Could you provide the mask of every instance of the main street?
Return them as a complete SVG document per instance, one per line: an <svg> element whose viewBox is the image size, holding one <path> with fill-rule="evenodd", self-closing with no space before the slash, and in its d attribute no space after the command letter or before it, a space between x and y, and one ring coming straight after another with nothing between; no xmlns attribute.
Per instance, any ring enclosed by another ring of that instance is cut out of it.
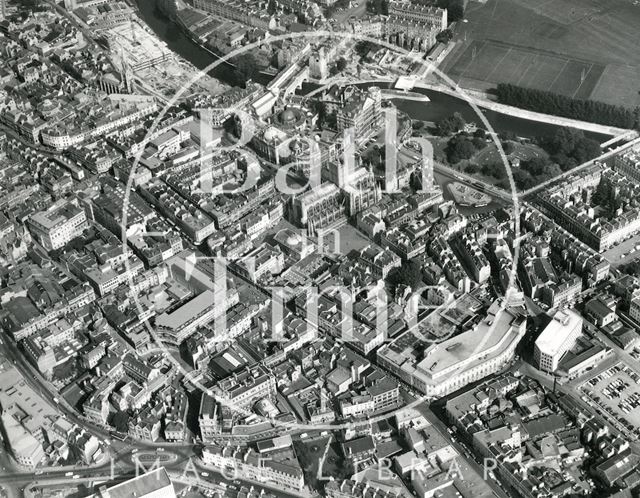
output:
<svg viewBox="0 0 640 498"><path fill-rule="evenodd" d="M261 483L245 480L240 475L236 480L231 480L201 463L190 451L172 451L154 453L158 459L149 459L145 461L136 462L136 456L130 452L118 454L104 464L93 467L78 467L71 471L67 468L59 470L54 469L32 472L7 472L0 475L0 482L7 488L13 490L16 496L20 496L19 492L32 483L37 483L44 486L70 482L69 471L75 476L73 482L84 480L116 482L131 478L160 466L165 468L174 482L188 481L191 485L200 485L206 488L216 487L220 490L224 490L229 485L254 487L260 492L270 493L280 498L298 497L299 495L292 492L286 492ZM161 458L166 454L170 458Z"/></svg>
<svg viewBox="0 0 640 498"><path fill-rule="evenodd" d="M447 425L432 412L425 402L417 407L420 412L442 436L446 440L447 440L460 456L464 458L474 472L479 475L499 498L509 498L509 496L501 486L494 480L485 475L489 468L485 469L484 465L476 460L474 453L465 446L454 436L449 433Z"/></svg>

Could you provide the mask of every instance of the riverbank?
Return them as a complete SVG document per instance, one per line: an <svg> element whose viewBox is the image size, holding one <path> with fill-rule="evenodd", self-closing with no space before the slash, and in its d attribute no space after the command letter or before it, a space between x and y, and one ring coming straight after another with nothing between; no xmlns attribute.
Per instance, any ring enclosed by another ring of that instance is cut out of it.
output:
<svg viewBox="0 0 640 498"><path fill-rule="evenodd" d="M512 132L519 136L530 138L553 135L560 126L568 126L583 130L588 137L605 143L613 137L629 132L626 130L537 113L503 105L491 101L476 92L466 91L484 111L483 113L497 132ZM394 101L399 109L409 114L411 118L426 121L435 122L456 112L460 112L468 122L478 121L479 117L468 103L452 88L437 82L421 81L416 85L415 92L429 97L429 102L417 102L403 99L401 95ZM154 7L154 2L138 0L138 14L160 39L164 41L168 47L200 69L204 69L218 58L215 54L190 38L169 19L160 15ZM228 83L233 82L233 68L226 64L220 64L210 74L216 78ZM373 84L386 85L388 89L392 89L395 78L355 81L359 85ZM259 83L266 84L272 79L272 75L261 74ZM331 78L332 84L341 82L340 78ZM318 85L304 84L312 89L317 89ZM353 81L341 81L346 85Z"/></svg>
<svg viewBox="0 0 640 498"><path fill-rule="evenodd" d="M480 107L500 113L519 117L528 120L569 127L580 129L584 131L606 135L616 136L628 134L631 130L604 125L536 112L522 109L502 104L488 99L484 93L463 89L469 96L473 98L474 103ZM416 83L415 87L427 90L442 92L452 96L460 98L460 92L454 89L442 84L420 81Z"/></svg>
<svg viewBox="0 0 640 498"><path fill-rule="evenodd" d="M223 57L200 40L182 23L178 20L173 20L159 10L156 6L156 0L130 0L136 4L136 13L155 34L161 40L174 52L202 71L207 68L215 62ZM231 62L227 61L219 64L212 70L207 73L224 84L233 86L237 84L237 79L234 74L235 67ZM259 73L255 81L266 86L275 76L271 71L265 70Z"/></svg>
<svg viewBox="0 0 640 498"><path fill-rule="evenodd" d="M383 98L389 99L400 98L404 100L407 100L419 102L429 102L430 100L428 96L418 93L409 91L401 90L387 89L382 91Z"/></svg>

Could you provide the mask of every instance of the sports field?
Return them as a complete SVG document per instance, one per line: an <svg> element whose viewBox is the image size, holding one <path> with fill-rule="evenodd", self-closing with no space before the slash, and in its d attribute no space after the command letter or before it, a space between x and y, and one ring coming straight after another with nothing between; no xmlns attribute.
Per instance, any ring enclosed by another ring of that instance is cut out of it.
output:
<svg viewBox="0 0 640 498"><path fill-rule="evenodd" d="M611 103L631 106L640 105L638 77L640 73L640 0L489 0L485 3L468 2L465 21L458 24L456 31L457 46L445 60L441 68L451 77L464 87L487 90L499 82L507 82L582 98L592 98Z"/></svg>
<svg viewBox="0 0 640 498"><path fill-rule="evenodd" d="M589 98L605 69L604 65L582 61L527 48L523 48L492 40L475 40L468 44L449 72L450 76L463 86L472 86L485 83L495 84L503 82L564 94L568 96L585 99Z"/></svg>

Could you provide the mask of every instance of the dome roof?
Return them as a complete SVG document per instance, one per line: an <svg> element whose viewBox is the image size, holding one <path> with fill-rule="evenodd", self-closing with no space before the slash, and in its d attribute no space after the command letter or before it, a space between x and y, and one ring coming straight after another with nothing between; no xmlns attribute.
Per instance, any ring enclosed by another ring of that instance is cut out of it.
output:
<svg viewBox="0 0 640 498"><path fill-rule="evenodd" d="M300 241L300 236L296 234L292 234L286 239L287 245L291 246L295 246L299 244L300 244L301 240Z"/></svg>
<svg viewBox="0 0 640 498"><path fill-rule="evenodd" d="M295 112L292 110L288 108L289 109L286 109L282 112L281 117L282 122L287 123L291 123L297 120L297 116Z"/></svg>

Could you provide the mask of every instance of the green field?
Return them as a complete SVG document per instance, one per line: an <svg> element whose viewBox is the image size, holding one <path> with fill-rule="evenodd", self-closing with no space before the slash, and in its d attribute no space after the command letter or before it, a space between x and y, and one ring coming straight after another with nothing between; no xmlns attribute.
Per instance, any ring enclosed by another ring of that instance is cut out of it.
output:
<svg viewBox="0 0 640 498"><path fill-rule="evenodd" d="M449 72L449 76L463 86L482 86L486 83L493 85L503 82L564 94L570 97L588 99L596 86L605 69L604 65L582 61L526 48L522 48L492 40L475 40L468 44Z"/></svg>
<svg viewBox="0 0 640 498"><path fill-rule="evenodd" d="M634 0L548 0L533 2L529 0L489 0L484 4L469 1L466 13L467 22L459 24L456 31L458 45L444 62L442 68L453 79L465 87L487 90L499 82L506 82L581 98L591 98L610 103L632 106L640 105L640 49L640 2L634 6Z"/></svg>

